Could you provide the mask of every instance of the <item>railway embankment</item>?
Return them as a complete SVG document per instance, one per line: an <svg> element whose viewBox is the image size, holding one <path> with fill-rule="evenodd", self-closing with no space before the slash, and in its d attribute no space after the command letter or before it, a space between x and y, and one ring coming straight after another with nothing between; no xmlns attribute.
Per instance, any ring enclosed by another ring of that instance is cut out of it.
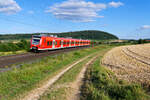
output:
<svg viewBox="0 0 150 100"><path fill-rule="evenodd" d="M52 55L54 55L67 52L76 50L81 49L88 48L86 47L79 47L81 48L77 47L79 48L71 48L56 50L51 51L47 52L37 53L30 52L26 53L13 55L9 56L0 56L0 72L5 72L3 71L11 70L13 68L18 68L18 65L22 64L21 65L23 64L21 63L27 63L34 62L36 60Z"/></svg>

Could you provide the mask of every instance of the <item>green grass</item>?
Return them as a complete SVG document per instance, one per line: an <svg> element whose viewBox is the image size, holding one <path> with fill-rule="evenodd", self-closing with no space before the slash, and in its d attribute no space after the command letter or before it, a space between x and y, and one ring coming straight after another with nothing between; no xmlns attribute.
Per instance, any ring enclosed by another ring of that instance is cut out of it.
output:
<svg viewBox="0 0 150 100"><path fill-rule="evenodd" d="M40 100L58 100L63 99L61 100L66 100L67 93L72 90L65 86L69 86L70 85L68 84L74 81L81 70L84 64L87 63L88 60L92 58L90 57L88 58L85 60L76 65L61 77L52 87L51 89L51 87L46 91L44 95L40 97ZM59 87L59 88L56 87L60 86ZM52 89L53 88L55 89Z"/></svg>
<svg viewBox="0 0 150 100"><path fill-rule="evenodd" d="M101 46L101 49L100 49L98 48L100 47L96 47L99 51L91 56L87 59L83 61L76 65L66 73L51 87L46 91L44 95L40 97L40 100L67 100L67 97L72 93L73 89L71 87L67 87L70 86L70 83L74 82L76 79L78 75L83 67L90 59L98 54L100 54L100 55L112 48L113 47L107 46L108 47L104 46Z"/></svg>
<svg viewBox="0 0 150 100"><path fill-rule="evenodd" d="M28 51L24 50L19 50L21 51L17 51L11 52L13 51L7 52L0 52L0 56L5 56L18 54L26 53Z"/></svg>
<svg viewBox="0 0 150 100"><path fill-rule="evenodd" d="M32 64L24 64L18 69L14 69L10 71L0 74L0 96L2 100L13 100L11 99L16 98L20 95L21 95L34 88L36 88L36 85L42 81L47 79L48 78L53 76L68 65L83 57L100 50L106 48L108 48L108 46L98 46L100 47L96 47L80 50L71 52L63 54L61 54L53 56L47 57L38 62L36 62Z"/></svg>
<svg viewBox="0 0 150 100"><path fill-rule="evenodd" d="M106 68L101 66L100 62L101 56L100 58L96 60L92 66L88 68L85 78L86 78L83 86L81 90L82 91L82 95L81 100L150 100L150 96L147 95L140 85L136 84L128 83L124 81L120 80L118 80L112 72Z"/></svg>

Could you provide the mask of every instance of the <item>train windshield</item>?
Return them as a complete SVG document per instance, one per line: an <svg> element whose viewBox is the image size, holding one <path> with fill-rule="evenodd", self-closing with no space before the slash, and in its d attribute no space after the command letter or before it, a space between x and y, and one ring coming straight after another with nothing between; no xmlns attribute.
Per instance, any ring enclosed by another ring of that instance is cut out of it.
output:
<svg viewBox="0 0 150 100"><path fill-rule="evenodd" d="M40 39L33 39L32 42L32 44L37 45L40 43Z"/></svg>

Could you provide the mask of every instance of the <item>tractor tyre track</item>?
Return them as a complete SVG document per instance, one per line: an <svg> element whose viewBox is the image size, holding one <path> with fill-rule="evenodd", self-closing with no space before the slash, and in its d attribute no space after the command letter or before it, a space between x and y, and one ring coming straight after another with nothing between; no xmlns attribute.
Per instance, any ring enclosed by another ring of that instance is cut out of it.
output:
<svg viewBox="0 0 150 100"><path fill-rule="evenodd" d="M134 59L135 59L140 62L146 64L150 66L150 58L140 55L132 51L127 47L121 50L124 52L125 56L126 55Z"/></svg>
<svg viewBox="0 0 150 100"><path fill-rule="evenodd" d="M85 64L80 72L77 77L75 81L75 82L72 83L70 87L74 90L73 91L72 94L69 95L67 99L68 100L80 100L81 91L80 90L81 86L83 83L84 76L86 71L88 67L89 66L96 60L99 55L96 56L92 58Z"/></svg>
<svg viewBox="0 0 150 100"><path fill-rule="evenodd" d="M145 87L149 87L150 83L150 60L149 58L144 56L145 55L137 54L134 50L134 48L132 51L132 46L122 46L122 47L115 48L106 54L104 58L103 59L102 64L106 66L112 71L113 71L118 78L122 80L125 80L129 82L138 83L142 84ZM131 49L129 48L131 47Z"/></svg>

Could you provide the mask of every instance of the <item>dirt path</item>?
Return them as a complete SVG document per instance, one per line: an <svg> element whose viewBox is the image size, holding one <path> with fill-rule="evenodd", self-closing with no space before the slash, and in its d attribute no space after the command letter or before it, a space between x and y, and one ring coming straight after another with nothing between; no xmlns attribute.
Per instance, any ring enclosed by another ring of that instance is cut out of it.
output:
<svg viewBox="0 0 150 100"><path fill-rule="evenodd" d="M70 87L72 88L73 92L69 95L67 96L67 100L80 100L80 88L82 84L82 80L84 79L84 76L88 66L94 62L98 56L98 55L94 57L88 61L85 65L84 67L83 65L83 67L76 79L71 85Z"/></svg>
<svg viewBox="0 0 150 100"><path fill-rule="evenodd" d="M92 55L88 55L90 56L87 56L81 59L69 66L63 70L58 74L55 76L51 78L41 86L31 91L22 99L22 98L18 100L38 100L39 98L48 88L49 87L59 79L63 74L69 70L74 66L83 61Z"/></svg>

